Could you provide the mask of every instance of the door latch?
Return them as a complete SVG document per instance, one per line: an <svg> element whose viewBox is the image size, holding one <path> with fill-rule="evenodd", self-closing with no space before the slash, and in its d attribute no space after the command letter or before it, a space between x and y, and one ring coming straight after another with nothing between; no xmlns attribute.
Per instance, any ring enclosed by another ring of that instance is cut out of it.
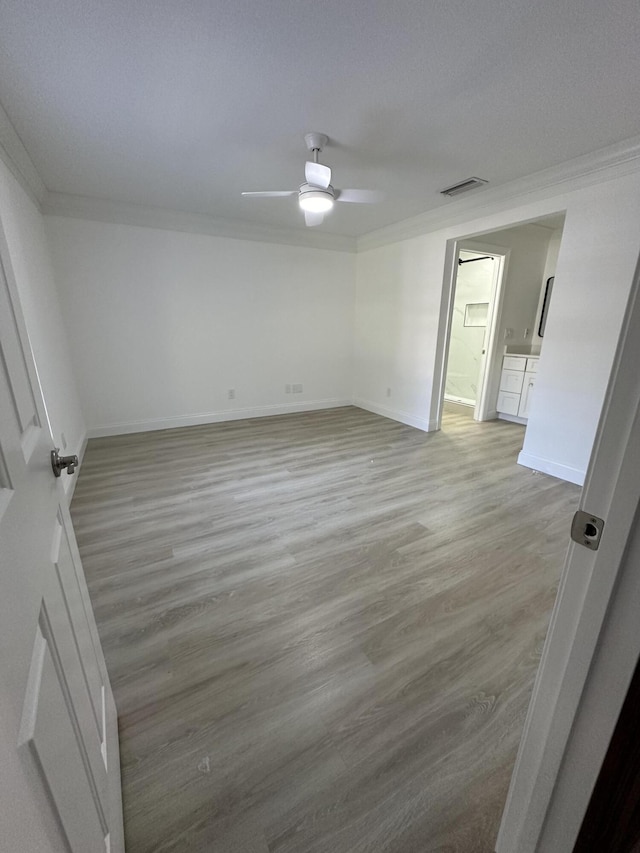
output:
<svg viewBox="0 0 640 853"><path fill-rule="evenodd" d="M73 474L78 463L78 459L77 455L63 456L59 456L59 448L56 448L51 451L51 464L55 477L60 477L63 469L65 469L69 475Z"/></svg>
<svg viewBox="0 0 640 853"><path fill-rule="evenodd" d="M574 515L571 527L571 536L572 540L592 550L597 550L599 546L603 530L605 524L604 520L582 510L578 510Z"/></svg>

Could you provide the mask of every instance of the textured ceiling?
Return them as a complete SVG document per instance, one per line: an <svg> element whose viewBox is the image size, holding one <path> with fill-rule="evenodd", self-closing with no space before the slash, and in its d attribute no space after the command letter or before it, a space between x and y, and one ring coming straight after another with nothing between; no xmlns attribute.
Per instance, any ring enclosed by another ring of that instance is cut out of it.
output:
<svg viewBox="0 0 640 853"><path fill-rule="evenodd" d="M242 200L241 190L294 189L302 180L306 151L302 136L308 130L323 131L332 140L321 158L333 168L335 186L383 190L386 199L376 206L338 205L320 228L333 234L358 235L447 203L437 190L473 174L489 180L492 187L640 133L640 6L636 0L395 0L134 0L2 0L0 7L0 99L49 190L293 228L304 227L295 199Z"/></svg>

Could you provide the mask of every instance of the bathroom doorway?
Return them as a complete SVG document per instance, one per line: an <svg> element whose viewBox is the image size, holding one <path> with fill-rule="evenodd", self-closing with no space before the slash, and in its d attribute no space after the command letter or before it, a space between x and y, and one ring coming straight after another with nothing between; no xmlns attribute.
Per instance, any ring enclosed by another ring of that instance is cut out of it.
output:
<svg viewBox="0 0 640 853"><path fill-rule="evenodd" d="M476 420L484 420L486 416L486 396L485 391L489 361L488 355L492 348L499 296L504 268L505 255L495 251L495 247L484 249L479 245L473 249L467 248L459 250L456 261L453 307L451 321L444 397L445 401L466 407Z"/></svg>
<svg viewBox="0 0 640 853"><path fill-rule="evenodd" d="M438 351L429 414L431 429L440 429L444 402L450 407L454 400L459 413L466 412L477 421L505 419L527 427L529 418L536 415L538 392L532 388L538 385L537 364L543 345L546 316L553 307L552 287L559 255L564 223L564 212L557 212L535 220L515 224L499 230L447 240L437 347ZM453 338L470 333L482 338L475 393L464 388L462 381L463 368ZM465 327L463 323L484 322L484 309L476 306L484 299L481 288L474 292L471 288L471 269L493 262L495 273L493 297L489 303L485 328ZM463 263L473 256L494 258L494 262L481 260ZM509 373L521 366L521 376L515 378ZM520 361L507 365L504 360L507 356ZM512 387L517 378L523 382L519 387ZM521 463L528 464L524 455Z"/></svg>

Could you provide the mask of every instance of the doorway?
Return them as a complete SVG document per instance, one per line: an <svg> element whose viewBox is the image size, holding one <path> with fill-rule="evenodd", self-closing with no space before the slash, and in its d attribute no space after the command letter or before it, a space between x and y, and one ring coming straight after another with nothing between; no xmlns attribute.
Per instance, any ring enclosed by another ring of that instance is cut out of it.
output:
<svg viewBox="0 0 640 853"><path fill-rule="evenodd" d="M490 323L495 313L492 309L501 268L500 257L494 254L484 254L475 251L461 250L457 259L454 302L450 333L444 399L473 409L474 418L478 421L478 404L483 389Z"/></svg>
<svg viewBox="0 0 640 853"><path fill-rule="evenodd" d="M483 234L451 239L447 245L437 347L438 357L436 363L429 418L432 429L440 429L444 403L455 403L459 413L466 411L477 421L501 419L517 423L526 429L531 416L535 417L537 391L533 393L544 341L544 320L549 311L550 295L549 280L554 278L565 216L559 213ZM469 342L474 334L481 342L475 392L464 384L460 341ZM481 277L479 270L490 265L494 267L493 298L489 300L485 328L469 328L469 322L484 322L484 307L479 306L482 289L472 290L470 282ZM542 470L539 466L523 456L522 464Z"/></svg>
<svg viewBox="0 0 640 853"><path fill-rule="evenodd" d="M466 242L456 245L455 263L451 300L452 304L447 339L447 353L443 393L443 401L464 406L475 420L481 421L495 418L495 406L491 405L490 380L491 355L496 344L497 326L500 314L500 302L508 252L494 246Z"/></svg>

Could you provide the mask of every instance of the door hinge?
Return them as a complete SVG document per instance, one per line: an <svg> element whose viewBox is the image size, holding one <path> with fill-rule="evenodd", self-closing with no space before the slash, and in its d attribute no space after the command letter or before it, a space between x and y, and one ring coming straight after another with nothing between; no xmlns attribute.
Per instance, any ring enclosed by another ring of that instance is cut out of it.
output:
<svg viewBox="0 0 640 853"><path fill-rule="evenodd" d="M599 546L603 530L605 524L604 520L582 510L578 510L574 515L571 527L571 537L573 541L586 547L591 550L597 550Z"/></svg>

